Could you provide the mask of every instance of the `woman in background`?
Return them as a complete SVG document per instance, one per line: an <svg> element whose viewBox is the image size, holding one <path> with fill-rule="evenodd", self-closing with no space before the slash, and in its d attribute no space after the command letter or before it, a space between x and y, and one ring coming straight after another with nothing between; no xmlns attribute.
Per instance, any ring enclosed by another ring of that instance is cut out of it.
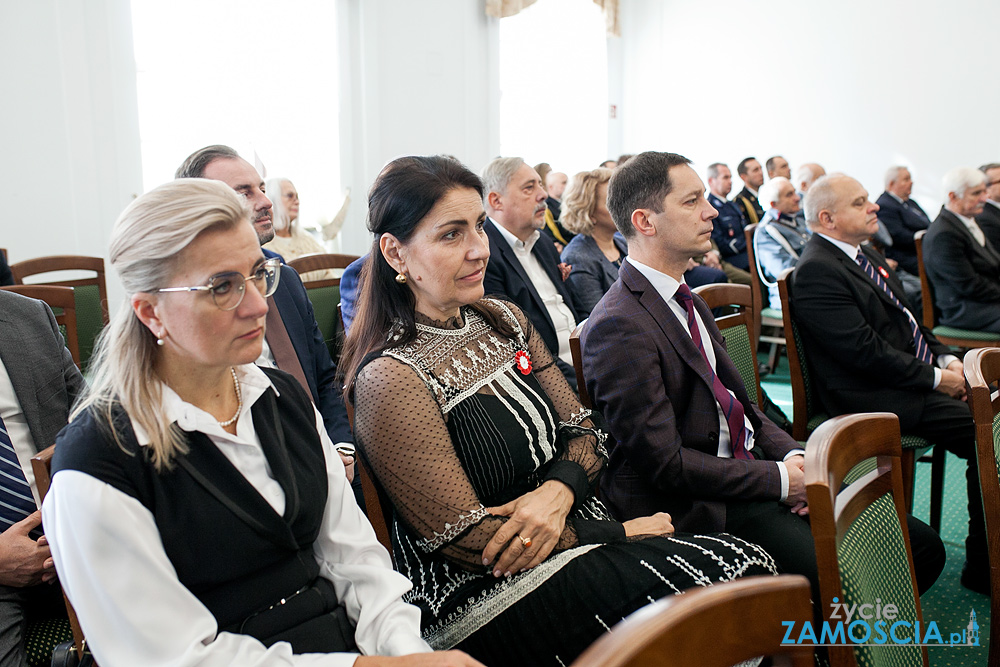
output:
<svg viewBox="0 0 1000 667"><path fill-rule="evenodd" d="M263 247L280 255L287 261L308 255L328 253L327 249L309 233L303 230L299 224L299 197L294 184L286 178L272 178L266 182L265 187L272 204L272 217L275 237ZM304 282L336 278L335 274L332 270L307 272L301 276Z"/></svg>

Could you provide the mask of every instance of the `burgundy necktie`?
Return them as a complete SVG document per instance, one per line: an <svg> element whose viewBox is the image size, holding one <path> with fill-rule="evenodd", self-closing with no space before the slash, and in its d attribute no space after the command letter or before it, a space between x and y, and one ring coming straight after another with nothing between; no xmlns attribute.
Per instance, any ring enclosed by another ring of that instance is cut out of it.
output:
<svg viewBox="0 0 1000 667"><path fill-rule="evenodd" d="M745 412L742 405L725 386L717 375L708 358L701 336L696 318L692 295L688 286L681 283L674 297L686 309L689 328L692 338L703 357L711 373L713 394L721 407L729 426L730 434L730 441L733 457L739 459L752 459L746 448L747 432L745 422Z"/></svg>

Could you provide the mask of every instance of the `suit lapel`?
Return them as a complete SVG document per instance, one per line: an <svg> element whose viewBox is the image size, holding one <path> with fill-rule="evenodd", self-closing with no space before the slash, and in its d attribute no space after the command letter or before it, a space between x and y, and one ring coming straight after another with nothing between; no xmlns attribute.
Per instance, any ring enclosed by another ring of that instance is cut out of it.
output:
<svg viewBox="0 0 1000 667"><path fill-rule="evenodd" d="M1000 257L994 249L987 238L985 246L981 246L968 228L958 217L948 210L943 208L941 214L942 221L955 229L967 239L974 251L995 266L1000 268Z"/></svg>
<svg viewBox="0 0 1000 667"><path fill-rule="evenodd" d="M37 369L32 367L35 356L32 352L36 349L35 340L26 323L9 317L4 313L0 318L0 323L5 329L4 335L0 335L0 357L7 372L33 438L44 431L40 422L41 416L37 411L38 403L36 399L37 387L36 379ZM36 443L36 448L42 449L52 443Z"/></svg>
<svg viewBox="0 0 1000 667"><path fill-rule="evenodd" d="M502 261L520 278L525 285L538 310L544 315L550 326L554 330L554 324L551 320L546 306L528 276L514 250L500 232L487 226L488 235L493 237L495 246L499 249ZM498 225L492 219L486 218L490 225Z"/></svg>
<svg viewBox="0 0 1000 667"><path fill-rule="evenodd" d="M873 280L856 262L851 260L842 250L818 235L814 235L815 242L845 267L847 271L851 273L861 280L882 300L889 306L898 310L898 308L889 295L876 284ZM890 287L897 296L902 294L902 287L896 283ZM881 267L881 263L873 260L867 253L866 258L876 267ZM864 252L863 245L859 252Z"/></svg>
<svg viewBox="0 0 1000 667"><path fill-rule="evenodd" d="M691 367L711 391L712 387L712 372L707 362L690 335L685 329L654 287L641 273L627 262L623 262L619 275L623 281L637 296L640 303L649 313L677 353L678 357Z"/></svg>

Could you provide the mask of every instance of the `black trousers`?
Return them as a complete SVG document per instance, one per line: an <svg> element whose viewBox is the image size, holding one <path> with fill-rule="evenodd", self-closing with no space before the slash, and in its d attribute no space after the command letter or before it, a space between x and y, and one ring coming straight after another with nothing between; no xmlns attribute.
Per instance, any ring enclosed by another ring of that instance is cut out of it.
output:
<svg viewBox="0 0 1000 667"><path fill-rule="evenodd" d="M814 542L807 517L801 517L791 512L789 506L775 501L748 502L734 501L727 504L726 532L761 546L774 558L783 573L798 574L809 578L814 604L819 608L821 600ZM943 543L935 531L918 519L908 515L907 520L918 590L921 595L937 580L944 567L946 557Z"/></svg>

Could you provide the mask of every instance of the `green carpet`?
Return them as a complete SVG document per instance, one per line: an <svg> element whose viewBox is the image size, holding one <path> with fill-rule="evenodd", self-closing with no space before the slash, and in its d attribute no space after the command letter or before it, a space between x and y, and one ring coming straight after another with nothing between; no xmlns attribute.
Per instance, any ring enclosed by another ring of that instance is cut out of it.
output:
<svg viewBox="0 0 1000 667"><path fill-rule="evenodd" d="M971 609L975 610L980 632L980 647L942 647L929 649L930 664L936 667L980 667L987 664L990 628L990 598L974 593L962 587L959 580L964 558L964 542L967 532L967 496L965 478L965 462L949 453L946 460L945 484L942 517L941 536L946 548L947 564L937 583L921 597L922 614L925 624L935 620L946 641L950 632L959 632L968 625ZM762 379L762 387L774 403L780 407L790 418L792 413L792 396L786 357L782 356L776 371ZM913 515L928 523L929 513L930 464L917 464ZM761 355L761 362L766 361L766 355Z"/></svg>

